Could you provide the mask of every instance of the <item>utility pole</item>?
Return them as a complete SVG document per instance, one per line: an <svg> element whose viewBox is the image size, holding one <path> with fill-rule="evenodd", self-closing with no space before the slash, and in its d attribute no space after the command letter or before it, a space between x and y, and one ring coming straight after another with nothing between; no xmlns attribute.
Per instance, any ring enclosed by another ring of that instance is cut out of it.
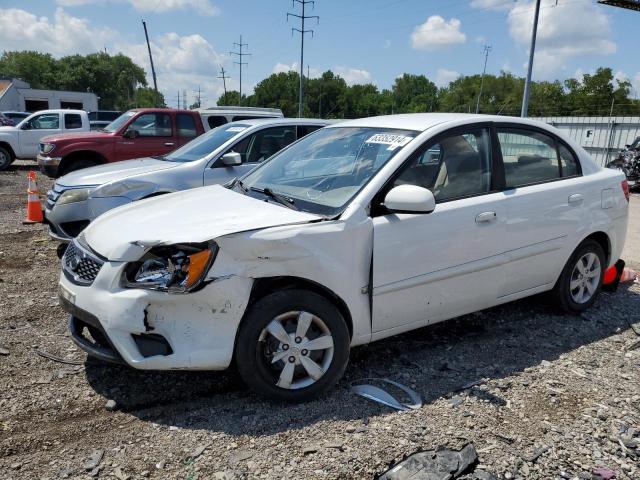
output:
<svg viewBox="0 0 640 480"><path fill-rule="evenodd" d="M301 28L292 28L292 36L295 30L300 33L301 37L300 66L299 91L299 102L298 117L303 117L303 103L304 95L303 80L304 58L304 38L306 33L311 33L313 38L314 30L305 30L305 19L316 19L317 23L319 23L319 16L315 15L310 15L312 16L305 15L305 8L307 4L311 4L313 8L316 3L312 0L293 0L294 4L299 2L302 10L300 15L288 12L286 15L287 21L291 15L301 20Z"/></svg>
<svg viewBox="0 0 640 480"><path fill-rule="evenodd" d="M187 110L187 92L185 88L183 91L183 109Z"/></svg>
<svg viewBox="0 0 640 480"><path fill-rule="evenodd" d="M178 89L177 100L177 108L180 109L180 92Z"/></svg>
<svg viewBox="0 0 640 480"><path fill-rule="evenodd" d="M243 47L248 47L248 44L242 42L242 35L240 35L240 39L239 43L234 42L234 46L236 46L239 48L239 52L230 52L230 54L239 56L239 61L233 63L239 65L239 85L240 83L239 89L240 99L239 103L242 104L242 65L247 65L249 64L243 61L243 56L250 56L250 53L243 53Z"/></svg>
<svg viewBox="0 0 640 480"><path fill-rule="evenodd" d="M530 91L530 87L534 57L538 24L540 5L540 0L536 0L536 3L534 17L532 33L529 59L527 76L526 78L522 103L521 117L527 117Z"/></svg>
<svg viewBox="0 0 640 480"><path fill-rule="evenodd" d="M222 65L220 74L217 78L222 79L223 81L224 92L225 100L226 102L227 96L226 81L229 77L225 75L224 67Z"/></svg>
<svg viewBox="0 0 640 480"><path fill-rule="evenodd" d="M483 48L483 53L485 58L484 61L484 65L483 72L481 78L481 83L479 92L477 100L476 109L475 113L478 114L479 113L479 109L480 101L483 89L484 75L485 77L488 57L489 53L492 49L493 48L489 45L484 45Z"/></svg>
<svg viewBox="0 0 640 480"><path fill-rule="evenodd" d="M150 63L152 72L152 76L154 84L155 96L155 104L157 107L158 101L158 97L159 97L158 93L157 80L153 61L148 35L146 23L144 20L142 20L148 51L150 59Z"/></svg>

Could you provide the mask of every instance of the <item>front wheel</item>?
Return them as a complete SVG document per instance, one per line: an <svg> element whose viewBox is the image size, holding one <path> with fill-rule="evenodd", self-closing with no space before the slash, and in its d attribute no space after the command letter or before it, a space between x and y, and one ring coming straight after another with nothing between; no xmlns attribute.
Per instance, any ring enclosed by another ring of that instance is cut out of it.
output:
<svg viewBox="0 0 640 480"><path fill-rule="evenodd" d="M601 289L604 272L606 268L604 251L599 243L593 240L586 240L576 249L565 266L552 292L558 306L568 313L578 314L589 308L595 301Z"/></svg>
<svg viewBox="0 0 640 480"><path fill-rule="evenodd" d="M340 379L348 363L350 337L344 318L336 307L323 296L304 290L285 290L270 294L256 302L250 309L240 328L237 340L236 355L236 364L241 377L248 386L259 393L280 401L303 401L316 396L330 388Z"/></svg>
<svg viewBox="0 0 640 480"><path fill-rule="evenodd" d="M0 147L0 171L6 170L11 164L14 160L13 156L11 154L6 148Z"/></svg>

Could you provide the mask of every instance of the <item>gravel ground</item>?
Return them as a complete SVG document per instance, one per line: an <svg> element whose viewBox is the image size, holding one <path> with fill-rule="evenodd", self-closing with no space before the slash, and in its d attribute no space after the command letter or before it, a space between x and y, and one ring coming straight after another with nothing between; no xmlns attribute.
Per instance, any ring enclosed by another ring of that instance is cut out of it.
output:
<svg viewBox="0 0 640 480"><path fill-rule="evenodd" d="M627 285L614 294L603 294L591 310L578 318L560 315L538 297L505 305L355 349L345 377L335 389L316 401L297 405L272 404L247 391L231 373L148 373L93 362L74 346L66 333L65 316L57 301L58 262L54 247L40 225L23 226L27 162L0 176L0 479L114 478L227 479L238 478L372 478L415 450L475 442L481 467L504 479L594 478L591 473L600 466L614 471L619 479L640 479L640 284ZM407 413L398 413L350 394L349 384L363 377L387 377L411 386L423 396L424 407ZM626 257L629 264L640 268L640 196L633 196ZM37 352L56 355L69 363L62 363L42 357ZM40 189L45 190L51 183L40 175Z"/></svg>

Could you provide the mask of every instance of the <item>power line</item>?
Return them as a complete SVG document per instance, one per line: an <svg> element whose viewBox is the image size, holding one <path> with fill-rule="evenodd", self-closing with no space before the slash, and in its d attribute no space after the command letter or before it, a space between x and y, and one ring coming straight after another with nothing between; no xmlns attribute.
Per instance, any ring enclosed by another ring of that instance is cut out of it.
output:
<svg viewBox="0 0 640 480"><path fill-rule="evenodd" d="M227 94L226 81L229 77L225 75L225 71L223 66L220 66L221 70L220 75L216 78L222 79L223 81L223 85L224 89L225 101L227 98Z"/></svg>
<svg viewBox="0 0 640 480"><path fill-rule="evenodd" d="M286 17L288 22L289 17L292 16L301 20L301 28L292 28L292 36L295 31L300 32L301 38L300 60L299 97L299 102L298 117L303 117L303 108L304 92L303 83L304 61L304 38L306 33L311 33L313 38L314 30L305 30L305 19L316 19L317 23L319 23L319 16L315 15L305 15L305 8L307 4L311 4L313 9L316 3L312 0L293 0L294 4L298 2L301 6L301 15L293 13L287 12Z"/></svg>
<svg viewBox="0 0 640 480"><path fill-rule="evenodd" d="M249 53L243 53L243 47L248 47L248 44L242 42L242 35L240 35L240 39L239 43L234 42L234 46L238 46L239 52L233 51L229 53L232 55L236 55L239 57L239 61L233 63L239 65L239 89L240 99L239 103L242 104L242 69L243 65L247 65L249 64L243 61L243 57L252 55Z"/></svg>
<svg viewBox="0 0 640 480"><path fill-rule="evenodd" d="M493 48L489 45L483 45L483 53L485 58L484 61L484 65L483 72L481 78L481 82L476 105L476 109L475 113L478 114L479 110L480 101L483 89L484 79L486 72L487 62L489 53Z"/></svg>

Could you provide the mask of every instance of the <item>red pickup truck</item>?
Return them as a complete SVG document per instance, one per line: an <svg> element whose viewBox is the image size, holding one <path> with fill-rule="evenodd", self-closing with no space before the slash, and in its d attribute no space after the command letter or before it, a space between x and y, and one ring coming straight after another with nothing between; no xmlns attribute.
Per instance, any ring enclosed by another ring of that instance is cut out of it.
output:
<svg viewBox="0 0 640 480"><path fill-rule="evenodd" d="M205 131L200 115L197 111L153 108L142 108L127 111L102 130L86 133L54 135L45 137L40 141L37 158L40 170L49 177L55 178L75 170L105 163L150 156L166 154L188 142Z"/></svg>

